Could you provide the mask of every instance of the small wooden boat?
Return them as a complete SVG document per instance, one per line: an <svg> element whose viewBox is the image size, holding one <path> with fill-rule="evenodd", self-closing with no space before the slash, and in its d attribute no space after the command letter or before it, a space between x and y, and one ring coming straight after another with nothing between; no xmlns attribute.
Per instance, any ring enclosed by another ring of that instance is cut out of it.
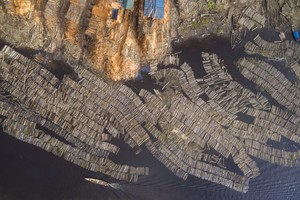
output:
<svg viewBox="0 0 300 200"><path fill-rule="evenodd" d="M93 183L96 184L108 187L109 186L111 186L110 183L107 182L99 179L91 178L85 178L85 180Z"/></svg>

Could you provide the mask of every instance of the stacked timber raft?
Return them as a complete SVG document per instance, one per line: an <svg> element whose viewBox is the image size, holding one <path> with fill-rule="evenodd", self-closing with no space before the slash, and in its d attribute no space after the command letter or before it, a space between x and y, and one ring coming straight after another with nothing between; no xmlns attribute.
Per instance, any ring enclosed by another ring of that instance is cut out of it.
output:
<svg viewBox="0 0 300 200"><path fill-rule="evenodd" d="M253 30L257 28L261 28L265 26L266 22L266 20L265 16L264 16L259 13L254 9L250 7L247 7L243 9L242 14L238 21L238 25L239 24L243 26L244 26L250 30Z"/></svg>
<svg viewBox="0 0 300 200"><path fill-rule="evenodd" d="M238 64L242 74L247 78L255 83L265 90L276 100L281 104L287 108L292 112L295 112L298 116L300 113L299 106L300 92L298 87L292 83L279 71L275 68L269 64L263 61L251 59L244 58L244 59L239 60Z"/></svg>
<svg viewBox="0 0 300 200"><path fill-rule="evenodd" d="M286 40L280 43L269 42L263 39L262 39L260 35L258 35L252 40L254 41L248 41L245 46L245 52L249 54L256 54L264 56L271 59L278 60L286 60L289 64L299 60L300 47L296 42L292 41Z"/></svg>
<svg viewBox="0 0 300 200"><path fill-rule="evenodd" d="M285 111L269 104L268 99L262 95L245 88L231 77L217 55L202 52L203 64L206 74L200 79L196 79L190 66L185 62L179 69L168 68L153 72L152 77L161 87L152 92L141 88L138 95L128 87L120 83L109 82L80 65L72 66L77 78L65 76L60 80L48 70L46 61L41 58L32 61L6 45L0 53L0 74L1 82L0 115L3 119L2 126L6 133L24 142L34 145L66 160L89 170L102 173L121 180L136 181L140 175L147 175L150 170L146 167L134 167L116 164L109 160L109 154L117 154L122 150L110 141L115 140L123 140L139 154L143 145L161 162L177 176L183 179L193 176L220 184L245 193L249 187L249 179L259 176L259 170L252 157L256 157L278 165L293 166L298 165L300 136L298 102L298 87L286 79L270 65L261 61L246 59L239 60L238 64L243 75L264 88L281 104L290 110ZM291 150L269 146L270 140L279 143L284 139L296 143L295 149ZM235 165L241 170L238 174L224 164L231 161ZM253 120L248 122L238 118L242 114ZM70 20L79 23L79 19L66 17ZM245 10L245 15L249 15L249 11Z"/></svg>
<svg viewBox="0 0 300 200"><path fill-rule="evenodd" d="M6 46L1 53L2 60L1 69L3 69L2 78L2 89L8 92L16 98L22 107L29 109L40 118L35 122L53 131L59 136L63 138L69 143L75 146L62 155L73 155L71 159L67 158L65 159L93 171L98 171L109 175L118 179L130 181L137 181L137 176L147 174L148 170L119 165L112 162L107 159L108 154L113 153L117 155L119 148L110 143L101 141L101 137L104 130L111 131L112 137L117 137L119 132L123 129L119 121L125 117L124 108L121 108L123 104L119 104L118 110L109 109L118 101L109 99L105 100L105 96L108 97L106 92L103 94L101 90L94 87L87 79L83 82L86 84L81 85L67 77L60 82L56 77L43 67L37 63L19 54L10 48ZM141 143L149 137L141 131L136 131L132 129L129 135L136 146ZM76 157L77 154L87 154L91 161L87 160L80 162ZM89 91L95 88L102 97ZM17 114L22 114L21 109L15 109ZM4 121L5 125L9 127L10 121ZM14 134L14 129L7 129L10 133ZM4 113L0 113L9 119L9 115ZM22 135L16 134L14 136L23 138ZM30 134L27 130L22 134ZM104 107L104 102L110 102ZM23 115L24 119L30 116ZM98 84L105 84L100 81ZM13 73L9 72L13 69ZM1 109L5 109L4 105ZM99 106L103 103L102 107Z"/></svg>

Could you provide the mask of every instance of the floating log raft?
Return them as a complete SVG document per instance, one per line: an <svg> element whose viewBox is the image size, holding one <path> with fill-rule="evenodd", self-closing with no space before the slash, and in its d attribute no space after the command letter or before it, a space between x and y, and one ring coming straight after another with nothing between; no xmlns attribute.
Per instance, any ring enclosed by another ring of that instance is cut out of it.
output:
<svg viewBox="0 0 300 200"><path fill-rule="evenodd" d="M56 128L55 132L58 133L69 142L73 143L80 148L84 148L85 144L89 146L93 146L94 150L89 150L90 148L85 148L85 151L90 151L99 156L104 153L98 153L98 149L113 153L118 153L119 148L107 142L102 142L99 136L98 141L94 141L97 135L97 131L102 130L107 126L107 130L111 132L113 136L118 135L118 129L122 126L117 122L113 116L118 116L117 113L121 111L122 115L118 117L119 120L123 119L125 114L130 112L121 108L124 105L119 103L119 108L115 114L110 115L111 110L107 109L103 111L99 107L101 100L97 101L97 95L92 96L88 90L67 77L60 81L54 77L51 73L36 63L20 55L7 47L5 47L2 52L5 56L3 64L4 70L3 74L5 89L13 95L23 104L45 118L52 121L59 129ZM117 101L111 98L109 105L117 105ZM85 99L94 100L95 103L87 101L85 105L79 102L85 101ZM15 69L13 74L5 70L10 68ZM133 144L138 145L135 142L138 136L134 136ZM139 127L135 126L135 130L143 130ZM100 111L95 113L91 109ZM129 133L132 137L133 130ZM6 62L14 60L8 64ZM131 179L136 181L136 177ZM137 131L139 134L143 131ZM56 88L58 84L60 88ZM46 90L47 86L50 89ZM118 101L125 100L124 98ZM76 117L76 120L71 117ZM116 99L118 99L116 94Z"/></svg>
<svg viewBox="0 0 300 200"><path fill-rule="evenodd" d="M163 63L165 66L172 65L179 66L179 60L178 55L167 55L164 59Z"/></svg>
<svg viewBox="0 0 300 200"><path fill-rule="evenodd" d="M270 107L267 99L260 95L256 95L249 90L244 88L238 83L232 80L232 77L225 71L225 67L220 64L220 59L214 54L211 55L206 52L202 53L203 61L203 65L205 69L208 74L203 78L204 82L210 87L206 87L205 92L208 96L210 98L209 103L217 112L221 112L226 115L230 115L232 116L247 109L246 105L250 104L256 108L268 110Z"/></svg>
<svg viewBox="0 0 300 200"><path fill-rule="evenodd" d="M199 144L197 145L203 146L203 141L204 143L208 142L208 144L214 148L219 152L225 157L228 157L231 151L234 156L239 151L235 149L236 145L235 143L231 144L223 141L221 145L220 140L223 134L222 129L217 123L213 126L206 126L202 123L201 126L206 128L200 132L199 126L194 127L195 125L193 120L188 120L188 116L192 116L197 119L202 119L204 124L206 120L212 119L209 117L205 117L204 112L199 110L198 104L193 106L192 102L185 100L184 109L175 106L173 109L171 105L170 111L176 113L173 117L185 124L185 127L192 127L190 128L198 131L194 133L198 135L199 141L193 140L195 142ZM246 162L250 164L249 166L243 165L242 169L247 176L256 176L257 170L255 164L249 160L246 155L243 160L237 161L239 166L242 166L241 162ZM182 96L171 101L175 105L182 106L183 100L186 99ZM190 112L194 110L198 112L192 113ZM188 134L182 134L185 135L188 137ZM202 137L206 138L201 140ZM189 128L185 128L186 131ZM230 141L234 142L235 140Z"/></svg>
<svg viewBox="0 0 300 200"><path fill-rule="evenodd" d="M238 45L242 43L243 33L240 31L236 30L232 30L231 33L230 38L231 48L233 49L237 47Z"/></svg>
<svg viewBox="0 0 300 200"><path fill-rule="evenodd" d="M203 93L203 89L200 87L199 86L199 85L196 80L194 76L194 74L190 66L186 63L185 63L179 67L184 71L186 79L187 79L189 86L190 89L194 91L192 92L197 95L199 95ZM197 98L195 97L191 99Z"/></svg>
<svg viewBox="0 0 300 200"><path fill-rule="evenodd" d="M261 144L260 142L251 140L247 139L249 140L245 140L246 151L251 155L259 158L266 161L276 164L289 167L298 166L299 164L297 160L295 159L300 156L300 152L288 152L274 148L264 145L266 144Z"/></svg>
<svg viewBox="0 0 300 200"><path fill-rule="evenodd" d="M202 92L200 88L198 91L195 81L191 80L191 82L193 85L195 90L191 90L190 88L190 84L187 79L184 72L180 70L169 68L161 70L155 72L153 75L153 77L157 80L159 80L163 78L167 78L168 80L172 80L172 83L176 85L178 87L190 98L194 100L198 99L198 97ZM194 79L192 73L194 72L190 72L190 76L189 78ZM199 91L198 93L196 92Z"/></svg>
<svg viewBox="0 0 300 200"><path fill-rule="evenodd" d="M292 69L296 75L299 80L300 80L300 67L298 62L294 62L296 63L293 63L290 65Z"/></svg>
<svg viewBox="0 0 300 200"><path fill-rule="evenodd" d="M177 176L186 180L190 175L221 184L241 192L247 192L249 185L249 180L259 175L259 169L251 156L257 157L272 163L287 166L295 166L299 157L299 149L292 152L268 146L269 139L280 142L283 137L300 144L298 105L299 93L298 88L267 63L245 59L238 61L242 74L266 89L280 103L289 108L288 112L268 104L268 100L260 94L255 94L233 80L216 54L203 53L203 62L207 75L197 82L190 66L185 63L178 69L167 68L152 73L152 77L162 86L153 93L144 89L140 90L138 95L125 85L106 81L81 65L72 66L77 78L64 77L60 80L44 67L46 59L37 59L38 63L21 55L6 45L0 52L0 76L1 80L0 107L0 115L4 117L2 125L7 133L20 140L36 146L89 170L103 173L120 180L137 181L139 176L149 174L149 168L119 165L110 161L108 156L112 153L117 154L120 149L110 142L112 138L123 140L138 153L142 150L141 146L145 144L152 154ZM234 163L244 175L237 175L223 164L232 157ZM248 123L236 119L240 112L254 120ZM51 130L52 134L46 132Z"/></svg>
<svg viewBox="0 0 300 200"><path fill-rule="evenodd" d="M108 174L115 178L120 180L131 181L137 181L137 177L140 175L148 175L149 169L137 167L139 168L130 167L126 165L117 165L111 161L105 160L102 158L96 157L77 148L65 144L57 139L50 136L44 133L43 131L35 129L35 123L29 121L23 118L12 119L8 118L1 122L5 132L22 141L32 144L52 153L57 156L62 157L67 160L84 168L94 171L103 173L107 173L107 168L109 172Z"/></svg>
<svg viewBox="0 0 300 200"><path fill-rule="evenodd" d="M245 49L246 53L251 54L257 54L272 58L283 58L284 56L284 52L283 50L285 47L284 43L275 43L264 40L259 36L261 35L257 35L254 39L253 42L247 42L245 46Z"/></svg>
<svg viewBox="0 0 300 200"><path fill-rule="evenodd" d="M270 130L275 133L279 134L289 139L298 143L300 142L300 137L299 139L300 131L299 125L300 119L297 115L296 115L289 112L283 110L277 107L273 106L271 110L271 112L258 111L253 109L249 109L247 112L248 115L255 117L255 119L254 124L260 127L264 130Z"/></svg>
<svg viewBox="0 0 300 200"><path fill-rule="evenodd" d="M266 62L253 60L254 59L248 59L244 58L239 60L238 64L241 69L242 75L254 82L269 93L271 96L281 104L286 107L292 112L294 112L298 115L300 114L299 105L300 92L298 87L291 83L283 74Z"/></svg>
<svg viewBox="0 0 300 200"><path fill-rule="evenodd" d="M242 16L239 18L238 23L246 27L250 30L252 30L256 28L260 28L264 27L266 22L266 18L262 15L260 14L254 9L250 7L246 7L242 12Z"/></svg>
<svg viewBox="0 0 300 200"><path fill-rule="evenodd" d="M270 132L270 130L263 128L257 124L248 124L244 122L236 120L232 124L227 130L227 131L231 133L237 137L243 140L244 139L252 139L252 140L261 142L265 143L270 139L274 140L279 142L281 140L281 136L280 133Z"/></svg>
<svg viewBox="0 0 300 200"><path fill-rule="evenodd" d="M256 54L264 56L275 60L284 59L289 63L294 63L298 61L299 59L300 47L295 41L291 41L287 40L281 43L279 43L269 42L261 38L259 34L254 38L253 42L250 41L246 43L245 48L245 52L249 54Z"/></svg>
<svg viewBox="0 0 300 200"><path fill-rule="evenodd" d="M232 29L230 36L230 40L231 48L233 49L240 45L245 37L247 32L246 28L241 28L239 24L238 23L238 18L236 16L232 15L231 19Z"/></svg>
<svg viewBox="0 0 300 200"><path fill-rule="evenodd" d="M115 121L112 118L108 119L99 120L95 114L90 110L96 106L100 106L102 102L107 105L104 109L107 112L112 112L114 117L120 122L118 123L124 122L125 128L131 125L140 131L133 131L133 129L130 133L134 139L139 146L148 138L148 135L141 129L137 126L136 121L131 115L136 112L131 113L125 106L127 103L119 101L124 101L127 99L117 99L121 96L113 89L110 91L111 97L105 96L100 93L101 89L98 90L98 98L97 95L92 95L89 89L88 78L81 85L75 82L69 78L65 77L63 81L60 84L60 90L56 90L57 97L54 102L50 102L47 105L48 113L44 110L43 117L47 117L51 112L58 116L63 114L65 111L67 116L70 116L74 114L72 111L80 109L81 112L76 115L79 119L80 122L85 123L89 120L88 118L94 119L96 124L102 121L101 127L108 124L107 123ZM45 101L42 99L51 99L51 94L45 91L44 87L41 85L47 85L47 81L44 79L35 76L35 80L29 79L28 83L30 84L34 81L38 81L37 85L32 85L31 90L27 90L31 95L35 91L41 96L35 100L39 102L33 102L31 106L36 109L37 113L43 111L40 107L39 103ZM63 124L64 129L72 126L71 122L65 123L64 121L67 119L61 119L57 118L55 122ZM76 100L85 101L89 101L94 100L94 102L86 103L86 107L79 109L82 107L82 103L76 103ZM71 95L67 96L63 95L63 92ZM144 134L140 140L138 135ZM6 77L8 82L12 80L8 77ZM87 131L93 127L86 127ZM29 102L24 102L30 107ZM101 90L107 94L108 90L105 91ZM125 122L131 121L131 124ZM82 127L78 123L77 126ZM12 75L6 74L10 77ZM83 74L82 77L86 77ZM72 120L70 118L66 120ZM130 117L133 120L129 120Z"/></svg>

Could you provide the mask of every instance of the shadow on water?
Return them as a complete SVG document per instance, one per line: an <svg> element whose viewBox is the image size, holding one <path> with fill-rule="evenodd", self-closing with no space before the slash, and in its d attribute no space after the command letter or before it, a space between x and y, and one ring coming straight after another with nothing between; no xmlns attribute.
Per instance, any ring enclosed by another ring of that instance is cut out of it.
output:
<svg viewBox="0 0 300 200"><path fill-rule="evenodd" d="M127 81L126 80L125 85L129 87L137 94L139 94L139 92L141 89L145 89L154 94L154 89L158 89L160 88L159 85L157 85L155 80L149 75L147 74L143 74L143 79L141 80L136 79Z"/></svg>
<svg viewBox="0 0 300 200"><path fill-rule="evenodd" d="M68 76L72 79L76 81L77 80L79 80L78 74L74 71L72 67L65 62L61 60L55 59L50 59L54 56L43 52L42 51L43 57L48 57L50 58L47 63L44 63L43 66L56 76L59 80L62 80L64 76ZM17 52L31 59L34 59L35 55L36 55L41 52L37 50L26 48L16 48L11 45L7 43L2 40L0 40L0 50L6 45L7 45L14 48Z"/></svg>
<svg viewBox="0 0 300 200"><path fill-rule="evenodd" d="M53 137L62 142L66 144L74 147L75 146L71 143L67 141L67 140L60 136L55 133L55 132L48 129L38 124L37 123L36 128L38 131L40 130L44 132L45 133L46 133L52 137Z"/></svg>
<svg viewBox="0 0 300 200"><path fill-rule="evenodd" d="M233 61L239 58L243 57L244 53L243 52L243 48L241 47L232 50L228 38L213 36L213 35L203 39L191 39L187 41L181 42L173 45L173 53L182 52L178 54L180 60L180 64L187 62L192 68L194 72L195 78L199 78L203 77L206 73L203 67L201 53L204 52L214 53L218 55L223 61L230 74L232 74L235 79L243 79L243 78L235 67Z"/></svg>
<svg viewBox="0 0 300 200"><path fill-rule="evenodd" d="M39 51L28 48L21 48L13 47L14 46L0 39L0 50L2 50L2 48L6 45L14 48L17 52L21 53L21 54L30 58L33 58L33 55Z"/></svg>
<svg viewBox="0 0 300 200"><path fill-rule="evenodd" d="M75 81L79 80L79 76L78 75L71 66L64 62L65 61L59 60L51 60L45 67L60 80L61 80L65 77L63 76L68 76Z"/></svg>
<svg viewBox="0 0 300 200"><path fill-rule="evenodd" d="M4 41L0 39L0 49L1 49L5 46L5 42Z"/></svg>

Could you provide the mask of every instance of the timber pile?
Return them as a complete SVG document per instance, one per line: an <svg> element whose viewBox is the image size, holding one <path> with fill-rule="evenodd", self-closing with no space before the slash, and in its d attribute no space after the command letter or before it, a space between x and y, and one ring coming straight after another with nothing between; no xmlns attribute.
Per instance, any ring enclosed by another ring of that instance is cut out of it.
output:
<svg viewBox="0 0 300 200"><path fill-rule="evenodd" d="M48 71L36 63L31 61L6 46L2 51L3 61L2 66L3 72L1 75L4 82L5 89L18 99L20 103L34 111L42 117L51 121L63 131L56 130L57 133L69 142L73 143L79 147L84 148L82 143L93 147L96 152L100 150L117 154L119 148L109 143L101 141L101 137L96 132L101 131L105 128L111 133L113 137L117 137L118 133L118 129L122 128L119 121L115 119L123 120L128 118L131 113L127 110L121 102L126 103L124 96L117 97L117 93L113 90L109 91L114 99L103 94L101 90L93 85L89 84L87 80L81 85L66 76L60 83L57 78ZM145 139L149 136L146 134L139 139L144 130L140 127L135 127L129 133L133 143L141 145ZM93 89L98 92L99 96L91 93ZM134 127L136 120L132 120L131 125ZM106 109L104 102L109 102ZM117 107L114 112L109 107L113 108ZM100 107L100 103L103 103L102 108ZM74 136L79 142L73 139ZM13 69L13 73L8 72ZM82 103L84 100L85 104Z"/></svg>
<svg viewBox="0 0 300 200"><path fill-rule="evenodd" d="M298 61L299 59L300 47L295 41L291 40L291 41L287 40L281 43L277 43L269 42L261 38L259 34L254 38L253 42L250 41L245 44L245 52L249 54L256 54L264 56L275 60L284 59L289 63L293 63Z"/></svg>
<svg viewBox="0 0 300 200"><path fill-rule="evenodd" d="M52 39L52 40L47 48L50 53L52 53L56 50L61 47L62 43L64 22L62 21L60 17L62 17L65 13L65 11L67 7L67 1L48 0L46 4L44 14L45 20L46 18L46 23L45 23L48 36Z"/></svg>
<svg viewBox="0 0 300 200"><path fill-rule="evenodd" d="M253 30L257 28L262 28L264 27L266 22L266 18L262 15L260 14L254 9L250 7L246 7L242 12L242 16L239 18L238 22L239 24L244 26L248 28L249 30Z"/></svg>
<svg viewBox="0 0 300 200"><path fill-rule="evenodd" d="M267 88L272 86L278 92L271 95L279 102L284 104L291 110L285 112L276 107L270 107L266 98L259 94L255 94L238 83L232 80L219 58L214 54L203 53L203 62L207 74L201 82L197 81L190 66L185 63L178 69L167 68L154 72L152 76L156 81L165 80L164 86L153 93L144 89L140 90L138 96L128 87L119 83L110 83L106 81L80 65L72 67L79 78L75 81L66 75L61 81L44 67L48 63L42 58L36 59L40 64L25 57L6 45L0 53L0 72L2 95L0 99L0 115L5 118L2 125L7 133L20 140L32 144L89 170L106 174L117 179L129 181L137 181L138 177L149 173L148 168L119 165L110 161L108 155L118 153L119 148L111 143L112 138L123 140L139 154L144 143L151 153L178 177L185 179L190 175L221 184L241 192L247 192L249 185L249 180L259 175L259 170L251 156L257 157L272 163L287 166L297 166L300 151L291 152L267 146L269 140L280 142L283 137L300 144L300 120L297 109L299 94L298 88L293 85L281 74L266 63L244 59L238 62L244 75L254 81L259 78L263 79L256 83ZM224 166L224 161L233 157L233 162L241 171L244 175L238 175ZM241 112L254 119L252 124L237 120L237 115ZM54 133L50 134L37 129L38 125ZM283 88L289 91L279 96L275 95L284 92ZM245 74L246 69L253 74ZM206 99L200 95L207 95Z"/></svg>
<svg viewBox="0 0 300 200"><path fill-rule="evenodd" d="M283 4L281 14L287 18L292 24L299 24L299 19L297 14L295 13L299 12L300 7L300 3L299 0L288 0L284 1L284 6Z"/></svg>
<svg viewBox="0 0 300 200"><path fill-rule="evenodd" d="M87 28L86 27L85 23L88 23L88 19L89 19L87 15L88 12L92 7L89 0L78 1L76 0L70 0L70 3L67 11L65 17L65 24L66 28L65 35L66 38L65 47L74 60L79 60L80 57L82 53L82 49L84 41L84 34L83 29Z"/></svg>
<svg viewBox="0 0 300 200"><path fill-rule="evenodd" d="M88 0L80 1L74 0L70 0L70 4L67 12L65 16L66 20L66 28L68 33L67 35L68 39L74 40L77 34L78 34L78 30L80 26L83 21L84 16L84 12L87 8L89 4L89 2Z"/></svg>
<svg viewBox="0 0 300 200"><path fill-rule="evenodd" d="M292 69L296 75L299 80L300 80L300 67L298 63L299 62L294 62L296 63L293 63L290 65Z"/></svg>
<svg viewBox="0 0 300 200"><path fill-rule="evenodd" d="M257 141L246 139L248 140L245 140L246 151L251 155L255 157L257 157L263 160L276 164L290 167L297 166L300 164L296 162L296 157L297 159L300 155L300 151L296 152L288 152L270 147Z"/></svg>
<svg viewBox="0 0 300 200"><path fill-rule="evenodd" d="M15 115L11 118L6 118L2 123L5 132L18 139L24 142L34 145L65 159L75 164L87 169L98 172L106 173L115 178L120 180L133 181L137 181L137 177L140 175L148 175L149 172L148 169L138 167L136 168L125 165L118 165L104 158L99 157L81 150L77 148L64 143L59 140L44 133L43 131L35 129L35 123Z"/></svg>
<svg viewBox="0 0 300 200"><path fill-rule="evenodd" d="M245 52L249 54L257 54L262 55L266 57L275 58L283 58L284 56L283 50L284 46L283 43L279 43L275 44L275 43L268 42L264 40L258 35L254 38L253 42L247 42L245 46Z"/></svg>
<svg viewBox="0 0 300 200"><path fill-rule="evenodd" d="M241 69L241 72L243 76L252 81L268 92L275 100L287 108L292 112L294 112L298 115L300 114L299 103L300 94L299 88L290 82L283 74L266 62L243 58L245 59L239 59L238 64Z"/></svg>
<svg viewBox="0 0 300 200"><path fill-rule="evenodd" d="M163 65L168 66L168 65L172 65L179 66L179 59L178 55L174 55L170 54L171 55L168 55L164 58L163 63Z"/></svg>
<svg viewBox="0 0 300 200"><path fill-rule="evenodd" d="M262 129L266 130L270 130L274 133L276 133L286 137L287 138L298 143L300 142L300 130L299 125L300 119L298 116L287 111L284 111L277 107L273 106L270 112L259 111L251 109L248 110L247 114L251 116L255 117L255 119L254 124L261 127Z"/></svg>
<svg viewBox="0 0 300 200"><path fill-rule="evenodd" d="M203 60L203 64L204 68L207 73L203 79L206 85L205 92L210 99L208 102L216 111L225 115L232 116L240 112L243 112L247 110L246 106L251 104L255 108L268 110L270 107L267 99L260 95L256 95L249 90L245 88L241 85L233 80L231 76L226 72L225 66L222 65L220 59L214 54L203 53L202 54Z"/></svg>
<svg viewBox="0 0 300 200"><path fill-rule="evenodd" d="M270 1L266 1L267 6L265 7L267 7L267 11L268 19L273 27L275 27L279 25L280 21L280 6L278 1L276 0L268 0Z"/></svg>
<svg viewBox="0 0 300 200"><path fill-rule="evenodd" d="M223 138L222 145L220 142L222 137L225 133L220 132L222 129L220 125L219 126L217 122L211 123L212 118L208 114L204 115L205 111L201 111L201 109L205 108L204 103L200 106L196 104L193 105L193 103L182 96L180 96L175 99L171 100L172 104L169 110L173 116L171 122L169 119L169 125L172 130L173 126L173 132L180 137L180 136L188 142L192 141L198 145L203 147L207 144L214 148L219 152L225 157L229 157L228 156L232 150L234 155L238 154L238 151L234 149L237 144L234 144L234 148L232 148L232 144L226 142L227 140ZM237 163L245 173L248 176L255 176L256 172L255 167L249 159L243 155L243 159L237 161ZM164 130L164 124L160 121L164 118L161 117L159 123ZM250 169L248 169L248 166L243 165L244 162L250 164ZM195 132L192 135L188 134L192 131L191 130ZM232 138L231 142L238 142ZM193 119L189 118L189 116L193 116ZM201 118L201 124L198 123ZM179 127L175 130L174 127ZM180 123L176 122L178 119ZM240 149L239 152L243 152ZM197 121L194 120L197 119ZM179 124L182 123L182 125ZM253 172L250 171L253 170Z"/></svg>
<svg viewBox="0 0 300 200"><path fill-rule="evenodd" d="M153 77L157 80L159 80L163 78L165 78L169 80L172 80L172 82L176 87L180 88L182 92L183 92L191 99L196 100L198 97L202 92L201 93L199 89L199 93L196 92L198 91L193 90L195 89L197 90L196 86L195 85L195 79L191 73L193 72L190 72L189 74L189 78L193 87L195 88L192 90L190 88L190 83L185 75L185 72L184 72L180 70L171 68L166 68L168 69L163 69L155 72L154 74L153 72Z"/></svg>

